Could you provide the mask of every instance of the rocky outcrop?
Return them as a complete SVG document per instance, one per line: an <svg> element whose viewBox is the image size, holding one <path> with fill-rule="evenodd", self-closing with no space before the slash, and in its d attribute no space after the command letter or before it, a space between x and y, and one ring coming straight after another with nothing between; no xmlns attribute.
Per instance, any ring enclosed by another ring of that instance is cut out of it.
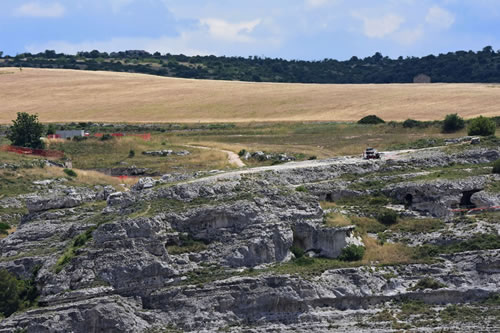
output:
<svg viewBox="0 0 500 333"><path fill-rule="evenodd" d="M17 231L0 241L0 266L26 280L36 273L35 280L40 292L39 308L16 314L0 322L0 333L21 329L32 332L142 332L153 329L210 332L218 330L261 332L277 330L329 331L370 331L371 326L354 326L359 317L370 323L374 314L391 304L412 300L439 305L481 301L498 292L500 285L500 250L486 250L439 256L434 261L415 263L408 257L404 264L390 266L364 260L363 267L340 263L334 260L307 258L311 256L336 258L348 244L363 245L352 227L327 227L324 222L325 215L318 202L375 193L372 189L352 190L350 179L359 179L373 172L408 170L408 174L420 172L422 167L445 165L450 162L473 163L498 158L498 150L475 149L450 155L437 151L410 153L394 160L364 161L358 158L338 158L325 161L313 161L210 175L188 175L189 180L177 184L184 176L173 175L161 180L144 178L129 192L116 192L111 188L71 188L61 184L40 185L40 193L29 197L30 214L25 216ZM471 204L495 203L498 197L490 188L495 176L475 176L457 180L433 180L415 181L416 174L399 178L390 174L383 179L380 191L396 201L401 201L419 217L427 215L447 217L452 207ZM491 224L479 221L474 229L460 225L461 232L482 231L491 235ZM426 276L435 279L434 289L415 288ZM295 245L306 252L306 257L293 261L291 249ZM428 233L414 244L424 244L423 239L438 245L438 237ZM338 178L348 173L353 177Z"/></svg>

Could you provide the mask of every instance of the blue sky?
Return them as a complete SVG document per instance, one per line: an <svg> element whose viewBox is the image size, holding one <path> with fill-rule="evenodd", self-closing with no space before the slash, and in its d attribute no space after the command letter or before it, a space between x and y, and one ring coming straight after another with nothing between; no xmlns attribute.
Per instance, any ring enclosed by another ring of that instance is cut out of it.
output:
<svg viewBox="0 0 500 333"><path fill-rule="evenodd" d="M10 55L25 52L37 52L49 49L67 53L96 49L109 52L130 49L141 49L175 54L245 56L253 55L291 59L319 60L324 58L347 59L354 55L364 57L379 52L390 57L405 56L420 56L459 50L479 50L490 44L496 51L500 46L500 0L250 0L16 0L0 0L0 51Z"/></svg>

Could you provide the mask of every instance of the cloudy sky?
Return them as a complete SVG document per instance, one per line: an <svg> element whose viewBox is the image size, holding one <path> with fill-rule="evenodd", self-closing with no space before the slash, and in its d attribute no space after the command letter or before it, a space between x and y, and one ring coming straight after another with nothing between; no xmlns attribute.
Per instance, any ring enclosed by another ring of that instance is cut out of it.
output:
<svg viewBox="0 0 500 333"><path fill-rule="evenodd" d="M231 55L246 56L253 55L291 59L319 60L324 58L347 59L354 55L364 57L379 52L390 57L405 56L420 56L459 50L479 50L489 44L496 50L500 48L500 0L133 0L0 0L0 50L9 55L53 49L59 52L72 53L83 50L116 51L130 49L142 49L153 52L194 55L199 54Z"/></svg>

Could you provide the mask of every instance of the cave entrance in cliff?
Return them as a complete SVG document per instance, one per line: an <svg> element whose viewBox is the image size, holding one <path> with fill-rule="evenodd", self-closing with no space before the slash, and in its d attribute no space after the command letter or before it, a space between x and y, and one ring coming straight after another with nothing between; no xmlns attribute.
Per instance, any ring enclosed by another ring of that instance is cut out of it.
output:
<svg viewBox="0 0 500 333"><path fill-rule="evenodd" d="M326 201L329 202L333 202L333 200L332 193L328 193L326 196Z"/></svg>
<svg viewBox="0 0 500 333"><path fill-rule="evenodd" d="M407 194L404 199L404 203L406 208L408 208L412 206L413 202L413 195L411 194Z"/></svg>
<svg viewBox="0 0 500 333"><path fill-rule="evenodd" d="M481 189L474 189L476 190L464 191L462 192L462 196L460 202L460 207L470 209L477 208L476 206L471 200L472 195L476 193L481 191Z"/></svg>

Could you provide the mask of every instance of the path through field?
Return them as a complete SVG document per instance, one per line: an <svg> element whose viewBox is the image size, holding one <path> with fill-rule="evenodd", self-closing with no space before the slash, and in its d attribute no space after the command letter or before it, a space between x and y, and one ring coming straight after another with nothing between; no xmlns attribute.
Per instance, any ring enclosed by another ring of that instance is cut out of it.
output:
<svg viewBox="0 0 500 333"><path fill-rule="evenodd" d="M231 151L215 148L202 146L192 145L182 145L185 147L189 147L199 149L208 150L212 150L222 152L226 154L228 159L229 164L239 167L243 167L247 166L244 163L237 154Z"/></svg>

